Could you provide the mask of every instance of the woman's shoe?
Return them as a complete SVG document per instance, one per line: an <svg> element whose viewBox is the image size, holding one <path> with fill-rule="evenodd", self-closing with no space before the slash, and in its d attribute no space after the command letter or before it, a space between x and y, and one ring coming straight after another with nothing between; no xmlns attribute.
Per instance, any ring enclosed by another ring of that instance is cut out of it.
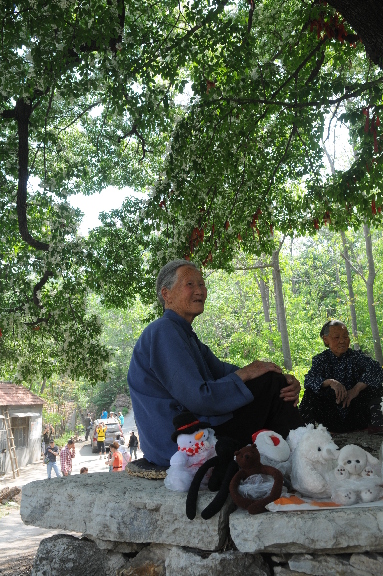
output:
<svg viewBox="0 0 383 576"><path fill-rule="evenodd" d="M132 461L127 464L125 469L130 476L139 477L149 479L164 479L166 476L166 472L168 467L164 467L156 465L143 458L140 459L136 459L133 463Z"/></svg>

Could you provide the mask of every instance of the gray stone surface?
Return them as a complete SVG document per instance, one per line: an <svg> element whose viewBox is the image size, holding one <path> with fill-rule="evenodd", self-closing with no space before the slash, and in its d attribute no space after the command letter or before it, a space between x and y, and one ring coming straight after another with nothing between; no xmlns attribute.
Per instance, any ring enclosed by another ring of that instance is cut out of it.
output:
<svg viewBox="0 0 383 576"><path fill-rule="evenodd" d="M132 559L128 562L127 566L118 572L118 576L165 576L166 574L165 561L172 547L161 545L151 545L146 547L142 550Z"/></svg>
<svg viewBox="0 0 383 576"><path fill-rule="evenodd" d="M311 576L305 572L295 572L295 570L290 570L289 566L276 566L274 569L274 576Z"/></svg>
<svg viewBox="0 0 383 576"><path fill-rule="evenodd" d="M294 553L327 552L332 554L370 551L371 552L383 552L383 508L359 508L355 510L346 509L338 510L321 510L317 512L287 512L267 513L256 515L249 515L247 511L239 509L230 515L229 522L231 536L237 548L242 552L252 553L267 552L280 554L285 553Z"/></svg>
<svg viewBox="0 0 383 576"><path fill-rule="evenodd" d="M24 523L46 528L71 530L91 535L93 539L109 540L119 543L160 543L181 546L191 546L204 550L218 550L227 538L230 500L217 515L207 522L200 517L200 513L210 502L213 496L210 492L199 493L197 512L197 517L192 521L188 520L185 513L186 497L184 493L171 492L165 488L162 481L133 478L124 473L118 474L107 474L99 473L90 475L77 475L65 478L32 482L23 488L20 513Z"/></svg>
<svg viewBox="0 0 383 576"><path fill-rule="evenodd" d="M294 555L288 562L290 569L297 572L303 572L312 576L320 576L324 575L329 576L368 576L370 573L364 569L360 570L350 565L349 556L325 555L311 555L304 554L300 555Z"/></svg>
<svg viewBox="0 0 383 576"><path fill-rule="evenodd" d="M88 534L83 534L82 536L94 541L98 547L102 550L113 551L127 554L136 553L140 551L146 544L140 544L124 542L120 543L109 540L106 540L95 538Z"/></svg>
<svg viewBox="0 0 383 576"><path fill-rule="evenodd" d="M166 576L239 576L269 576L271 571L260 555L256 555L242 554L236 551L231 551L220 553L213 553L208 556L185 550L181 548L172 548L167 557L165 562L166 572Z"/></svg>
<svg viewBox="0 0 383 576"><path fill-rule="evenodd" d="M350 565L360 570L364 570L366 574L369 573L376 575L383 574L383 556L373 553L368 553L364 554L352 554L350 560Z"/></svg>
<svg viewBox="0 0 383 576"><path fill-rule="evenodd" d="M292 571L288 566L278 566L274 568L274 576L311 576L307 574L308 573Z"/></svg>
<svg viewBox="0 0 383 576"><path fill-rule="evenodd" d="M68 535L56 535L42 540L38 549L34 562L32 570L32 576L68 576L69 573L72 576L107 576L108 573L107 568L106 555L103 551L99 550L93 542L86 540L81 540L75 537Z"/></svg>
<svg viewBox="0 0 383 576"><path fill-rule="evenodd" d="M275 555L271 555L271 560L277 564L286 564L288 561L290 557L290 555L288 554L273 554Z"/></svg>

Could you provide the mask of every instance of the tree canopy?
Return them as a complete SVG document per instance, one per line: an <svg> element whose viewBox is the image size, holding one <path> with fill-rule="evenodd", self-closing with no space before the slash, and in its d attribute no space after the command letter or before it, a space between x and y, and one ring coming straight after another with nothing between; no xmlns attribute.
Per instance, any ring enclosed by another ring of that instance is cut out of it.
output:
<svg viewBox="0 0 383 576"><path fill-rule="evenodd" d="M109 305L126 306L139 290L149 292L155 270L170 257L187 256L206 266L229 268L238 248L249 253L271 252L276 231L292 236L314 232L326 223L344 229L366 220L380 222L382 157L379 113L382 105L382 9L378 0L369 2L370 10L360 15L357 1L264 0L260 1L198 0L182 3L168 0L155 4L146 1L102 0L51 2L23 0L16 4L2 0L2 39L0 47L1 194L0 347L7 373L25 379L35 370L43 376L57 371L98 381L109 352L101 343L99 322L85 308L89 289L97 291ZM103 225L86 239L77 236L80 214L67 203L71 193L94 194L108 185L130 186L149 195L149 200L128 201L122 210L103 217ZM349 169L329 175L325 172L322 140L326 140L329 120L347 125L355 153ZM35 366L28 360L32 348Z"/></svg>

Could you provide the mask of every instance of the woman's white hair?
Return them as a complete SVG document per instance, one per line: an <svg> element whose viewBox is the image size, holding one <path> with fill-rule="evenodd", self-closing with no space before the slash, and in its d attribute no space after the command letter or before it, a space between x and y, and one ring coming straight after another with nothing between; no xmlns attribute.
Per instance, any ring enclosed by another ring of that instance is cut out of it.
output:
<svg viewBox="0 0 383 576"><path fill-rule="evenodd" d="M171 289L176 281L177 277L176 273L179 268L183 266L187 266L192 267L198 270L198 267L193 263L187 260L183 259L176 259L169 262L161 268L157 277L156 284L156 293L159 301L163 308L165 308L165 302L162 296L161 291L164 286L168 289Z"/></svg>

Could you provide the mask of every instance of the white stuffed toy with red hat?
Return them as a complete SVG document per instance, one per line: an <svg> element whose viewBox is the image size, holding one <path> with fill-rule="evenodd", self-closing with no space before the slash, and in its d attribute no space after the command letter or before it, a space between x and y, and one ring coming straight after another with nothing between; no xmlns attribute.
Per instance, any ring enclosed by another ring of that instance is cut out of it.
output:
<svg viewBox="0 0 383 576"><path fill-rule="evenodd" d="M178 444L178 451L170 458L170 463L164 483L169 490L187 492L198 468L207 460L216 456L215 446L216 440L214 432L207 423L200 422L192 413L185 411L176 416L173 420L175 427L175 431L172 435L172 440ZM199 487L202 489L206 489L209 476L207 474Z"/></svg>
<svg viewBox="0 0 383 576"><path fill-rule="evenodd" d="M260 459L262 464L271 466L277 468L285 476L289 477L291 473L291 454L290 447L280 434L266 429L262 429L252 435L252 441L256 446L260 454Z"/></svg>

